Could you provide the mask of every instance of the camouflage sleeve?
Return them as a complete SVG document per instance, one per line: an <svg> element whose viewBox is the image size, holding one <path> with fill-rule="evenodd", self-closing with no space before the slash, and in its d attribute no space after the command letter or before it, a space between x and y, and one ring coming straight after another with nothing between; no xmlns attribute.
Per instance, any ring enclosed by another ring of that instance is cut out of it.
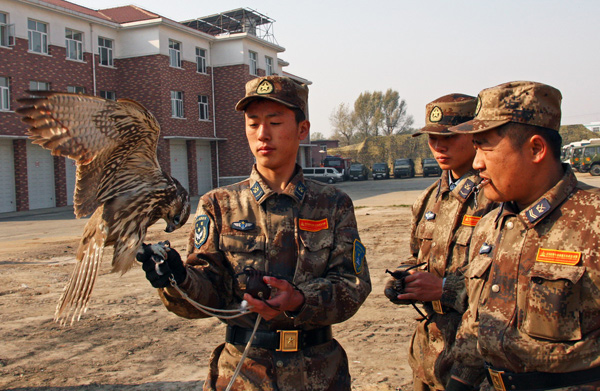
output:
<svg viewBox="0 0 600 391"><path fill-rule="evenodd" d="M215 213L215 203L207 196L201 198L199 203L188 243L188 256L186 262L187 277L180 287L192 300L213 308L226 308L233 300L233 287L232 272L219 248L218 217ZM180 316L187 318L204 318L209 317L193 306L173 288L159 289L159 296L168 310ZM198 232L204 233L199 236Z"/></svg>
<svg viewBox="0 0 600 391"><path fill-rule="evenodd" d="M341 193L337 200L337 205L334 215L334 241L325 270L321 278L313 278L297 285L305 297L305 303L298 313L294 318L295 326L304 325L320 327L342 322L354 315L370 293L371 289L370 277L365 254L364 247L360 241L352 202L347 195Z"/></svg>
<svg viewBox="0 0 600 391"><path fill-rule="evenodd" d="M461 323L457 332L456 341L451 353L455 361L451 370L452 375L472 385L477 386L484 380L485 376L484 361L478 350L478 344L477 340L478 330L478 307L485 283L485 279L492 261L486 254L482 256L478 254L478 250L481 246L483 240L476 240L477 235L475 231L469 254L470 263L464 277L465 290L467 295L468 303L468 307L463 315Z"/></svg>
<svg viewBox="0 0 600 391"><path fill-rule="evenodd" d="M441 301L440 299L442 305L453 309L460 313L464 313L467 306L467 295L464 275L456 274L447 274L444 280Z"/></svg>

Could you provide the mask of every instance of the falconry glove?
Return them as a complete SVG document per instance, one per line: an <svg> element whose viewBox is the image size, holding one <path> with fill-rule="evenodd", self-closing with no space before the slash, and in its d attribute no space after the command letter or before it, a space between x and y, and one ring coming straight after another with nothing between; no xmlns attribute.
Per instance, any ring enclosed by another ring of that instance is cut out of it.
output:
<svg viewBox="0 0 600 391"><path fill-rule="evenodd" d="M177 284L182 284L188 274L179 254L176 250L171 248L169 242L167 241L156 244L143 244L136 256L137 260L142 263L142 269L146 272L146 277L155 288L164 288L171 285L170 278L172 277Z"/></svg>

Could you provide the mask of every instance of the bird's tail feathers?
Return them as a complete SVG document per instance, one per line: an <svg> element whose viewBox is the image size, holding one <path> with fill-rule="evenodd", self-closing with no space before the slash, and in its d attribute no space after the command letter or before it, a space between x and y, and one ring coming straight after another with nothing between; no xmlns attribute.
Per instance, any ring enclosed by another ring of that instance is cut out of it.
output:
<svg viewBox="0 0 600 391"><path fill-rule="evenodd" d="M104 236L93 236L85 243L81 242L77 257L78 261L74 270L65 288L57 306L54 320L64 326L68 321L72 325L75 321L80 319L82 314L86 312L92 290L97 277L102 258L105 238Z"/></svg>

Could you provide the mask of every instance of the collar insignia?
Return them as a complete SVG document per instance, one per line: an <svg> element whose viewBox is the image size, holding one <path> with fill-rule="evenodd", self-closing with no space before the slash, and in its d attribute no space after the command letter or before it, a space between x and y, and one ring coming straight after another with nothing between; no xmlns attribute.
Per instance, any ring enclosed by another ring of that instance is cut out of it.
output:
<svg viewBox="0 0 600 391"><path fill-rule="evenodd" d="M481 247L479 251L479 254L488 254L491 252L492 248L492 246L487 244L488 243L484 243Z"/></svg>
<svg viewBox="0 0 600 391"><path fill-rule="evenodd" d="M303 182L299 182L296 186L294 193L295 196L301 201L303 198L306 192L306 187Z"/></svg>
<svg viewBox="0 0 600 391"><path fill-rule="evenodd" d="M234 222L231 224L231 228L241 231L247 231L251 230L255 228L255 224L246 220L239 220L241 221Z"/></svg>
<svg viewBox="0 0 600 391"><path fill-rule="evenodd" d="M527 210L525 213L530 223L534 223L547 213L550 210L551 206L547 199L544 198Z"/></svg>
<svg viewBox="0 0 600 391"><path fill-rule="evenodd" d="M436 214L430 211L427 211L425 215L425 219L429 221L430 220L434 220L436 216Z"/></svg>
<svg viewBox="0 0 600 391"><path fill-rule="evenodd" d="M264 191L260 185L259 182L255 182L255 184L251 187L251 191L257 202L258 201L259 201L261 197L265 194Z"/></svg>
<svg viewBox="0 0 600 391"><path fill-rule="evenodd" d="M474 187L474 182L469 179L467 179L462 187L459 192L460 196L464 198L465 199L467 199Z"/></svg>

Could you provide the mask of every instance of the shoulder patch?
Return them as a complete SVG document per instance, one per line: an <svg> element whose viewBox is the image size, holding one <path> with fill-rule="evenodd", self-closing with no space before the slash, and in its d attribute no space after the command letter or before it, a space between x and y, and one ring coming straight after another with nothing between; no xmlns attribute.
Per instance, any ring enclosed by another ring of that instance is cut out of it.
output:
<svg viewBox="0 0 600 391"><path fill-rule="evenodd" d="M255 182L255 184L251 187L251 191L257 202L258 201L259 201L262 196L264 195L264 191L260 185L259 182Z"/></svg>
<svg viewBox="0 0 600 391"><path fill-rule="evenodd" d="M234 222L231 224L231 228L241 231L247 231L251 230L255 228L255 224L246 220L239 220L241 221Z"/></svg>
<svg viewBox="0 0 600 391"><path fill-rule="evenodd" d="M474 182L469 179L467 179L462 187L459 192L460 196L464 198L465 199L467 199L471 192L473 191L474 187Z"/></svg>
<svg viewBox="0 0 600 391"><path fill-rule="evenodd" d="M359 239L355 239L353 249L353 264L356 275L361 274L364 268L364 261L366 253L366 249L364 245L360 241Z"/></svg>
<svg viewBox="0 0 600 391"><path fill-rule="evenodd" d="M530 223L533 223L539 219L543 216L550 210L551 206L548 200L544 198L530 208L525 212L528 219Z"/></svg>
<svg viewBox="0 0 600 391"><path fill-rule="evenodd" d="M210 224L210 218L206 215L199 215L195 221L194 228L195 232L194 241L194 246L199 249L206 241L208 237L209 228Z"/></svg>

